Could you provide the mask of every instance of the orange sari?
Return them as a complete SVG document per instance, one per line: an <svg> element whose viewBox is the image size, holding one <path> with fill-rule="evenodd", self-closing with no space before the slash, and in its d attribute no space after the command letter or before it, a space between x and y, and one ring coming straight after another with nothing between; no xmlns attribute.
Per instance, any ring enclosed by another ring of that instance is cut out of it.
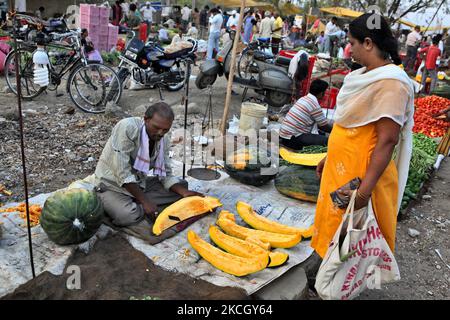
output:
<svg viewBox="0 0 450 320"><path fill-rule="evenodd" d="M323 258L336 231L341 222L345 209L335 208L329 194L356 177L363 179L368 167L371 155L377 142L377 136L374 122L363 126L348 129L335 124L329 138L327 159L323 170L320 191L318 198L314 227L314 233L311 245L319 255ZM373 190L371 199L376 218L382 232L390 248L394 252L397 217L398 174L394 161L391 160Z"/></svg>

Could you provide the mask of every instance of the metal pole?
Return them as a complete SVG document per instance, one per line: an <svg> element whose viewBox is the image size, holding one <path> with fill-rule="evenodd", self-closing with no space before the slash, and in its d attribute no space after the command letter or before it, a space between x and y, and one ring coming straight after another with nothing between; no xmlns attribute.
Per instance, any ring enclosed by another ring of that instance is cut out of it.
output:
<svg viewBox="0 0 450 320"><path fill-rule="evenodd" d="M424 32L424 35L428 30L428 29L430 26L432 22L436 16L439 11L441 7L447 0L443 0L437 9L431 20L428 25Z"/></svg>
<svg viewBox="0 0 450 320"><path fill-rule="evenodd" d="M33 278L35 278L35 271L33 257L33 252L31 234L30 216L29 211L28 191L27 180L26 165L25 152L23 126L23 122L21 102L21 81L19 72L20 54L18 53L17 38L16 17L14 14L13 21L13 33L15 52L15 64L17 100L18 101L19 121L21 144L21 151L22 163L24 186L25 195L26 211L27 222L28 236L29 248L31 269Z"/></svg>
<svg viewBox="0 0 450 320"><path fill-rule="evenodd" d="M185 179L186 169L186 149L187 123L188 103L189 83L191 71L191 61L187 59L186 81L185 84L186 88L185 89L185 97L184 124L184 128L183 149L183 180Z"/></svg>
<svg viewBox="0 0 450 320"><path fill-rule="evenodd" d="M240 36L240 31L242 27L245 6L246 0L241 0L241 4L240 11L239 20L235 36L233 45L231 62L230 67L230 72L228 78L227 90L224 111L221 124L221 129L222 135L225 135L226 122L228 114L228 111L231 100L231 94L234 75L235 70L236 58L237 47L239 42Z"/></svg>

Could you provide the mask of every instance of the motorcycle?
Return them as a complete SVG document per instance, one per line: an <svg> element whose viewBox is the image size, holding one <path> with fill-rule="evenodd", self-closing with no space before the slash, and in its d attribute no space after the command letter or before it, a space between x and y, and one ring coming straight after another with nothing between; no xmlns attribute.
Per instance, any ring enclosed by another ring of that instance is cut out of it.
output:
<svg viewBox="0 0 450 320"><path fill-rule="evenodd" d="M262 94L269 105L279 108L290 102L293 90L294 81L288 76L288 69L290 60L286 61L283 57L275 59L275 64L264 54L266 53L257 51L254 61L258 75L257 77L246 78L238 75L233 77L233 82L248 88L254 89L257 93ZM214 83L218 76L224 76L228 79L231 61L231 54L234 41L235 31L226 31L230 33L231 41L228 41L223 48L214 59L205 61L200 67L200 72L197 76L196 81L196 88L203 89Z"/></svg>
<svg viewBox="0 0 450 320"><path fill-rule="evenodd" d="M167 53L163 47L155 39L151 39L145 43L134 37L134 31L133 36L119 57L120 61L117 74L122 85L122 87L127 78L131 75L134 81L147 88L153 88L157 87L160 91L160 95L162 100L161 88L165 88L169 91L177 91L183 88L187 76L185 71L187 63L195 62L198 41L191 39L186 40L191 43L191 46L172 53Z"/></svg>

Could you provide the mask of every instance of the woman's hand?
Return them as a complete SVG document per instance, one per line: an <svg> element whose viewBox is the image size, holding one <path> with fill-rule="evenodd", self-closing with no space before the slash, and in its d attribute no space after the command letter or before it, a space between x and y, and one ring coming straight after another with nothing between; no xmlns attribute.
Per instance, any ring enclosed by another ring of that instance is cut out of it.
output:
<svg viewBox="0 0 450 320"><path fill-rule="evenodd" d="M324 166L326 161L326 156L325 158L321 160L317 166L316 170L316 174L319 179L321 179L322 174Z"/></svg>
<svg viewBox="0 0 450 320"><path fill-rule="evenodd" d="M367 206L370 199L370 195L369 197L363 196L359 193L357 193L355 201L354 210L358 210ZM340 189L336 191L339 195L349 201L350 201L352 195L354 191L355 190L345 189Z"/></svg>

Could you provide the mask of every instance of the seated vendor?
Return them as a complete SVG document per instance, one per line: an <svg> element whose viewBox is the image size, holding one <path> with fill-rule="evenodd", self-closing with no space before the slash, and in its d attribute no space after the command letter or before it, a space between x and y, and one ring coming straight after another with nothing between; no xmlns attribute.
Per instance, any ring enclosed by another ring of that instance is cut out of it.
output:
<svg viewBox="0 0 450 320"><path fill-rule="evenodd" d="M169 39L169 34L165 24L163 24L163 26L159 29L158 36L159 41L163 44L170 44L171 42L170 37Z"/></svg>
<svg viewBox="0 0 450 320"><path fill-rule="evenodd" d="M163 102L159 102L148 107L143 118L133 117L122 119L116 124L103 150L95 171L96 185L96 191L104 206L105 211L114 225L123 227L133 225L141 221L148 223L147 220L153 221L159 212L165 207L183 198L202 194L188 190L187 182L172 175L171 161L168 155L170 142L168 133L174 120L174 114L170 106Z"/></svg>
<svg viewBox="0 0 450 320"><path fill-rule="evenodd" d="M326 136L312 133L315 123L320 130L330 133L332 128L332 121L326 118L319 104L319 100L322 99L328 87L328 82L317 79L311 83L309 94L300 98L291 108L286 115L282 123L280 130L280 144L292 149L299 150L305 146L316 145L327 146L328 140Z"/></svg>

